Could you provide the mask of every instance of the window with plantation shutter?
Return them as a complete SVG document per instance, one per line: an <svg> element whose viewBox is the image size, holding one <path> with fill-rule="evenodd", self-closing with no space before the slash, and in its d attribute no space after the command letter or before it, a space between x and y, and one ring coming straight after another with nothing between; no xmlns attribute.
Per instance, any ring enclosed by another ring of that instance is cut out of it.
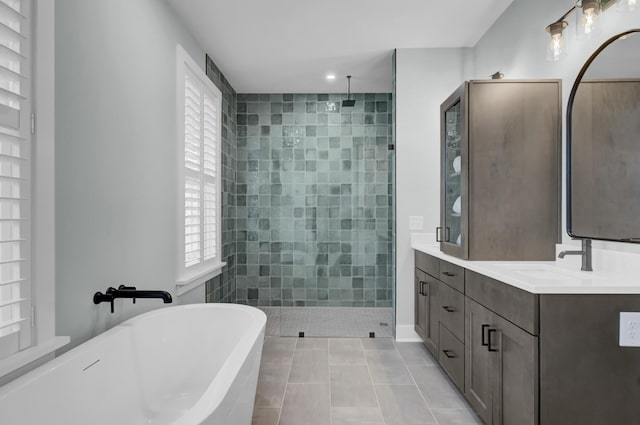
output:
<svg viewBox="0 0 640 425"><path fill-rule="evenodd" d="M183 49L178 47L178 128L180 169L179 196L180 213L178 226L179 240L179 270L178 285L183 286L203 282L219 273L223 264L221 260L221 134L221 93Z"/></svg>
<svg viewBox="0 0 640 425"><path fill-rule="evenodd" d="M30 39L29 4L28 0L0 0L0 360L31 346L31 269L30 241L31 217L31 110Z"/></svg>

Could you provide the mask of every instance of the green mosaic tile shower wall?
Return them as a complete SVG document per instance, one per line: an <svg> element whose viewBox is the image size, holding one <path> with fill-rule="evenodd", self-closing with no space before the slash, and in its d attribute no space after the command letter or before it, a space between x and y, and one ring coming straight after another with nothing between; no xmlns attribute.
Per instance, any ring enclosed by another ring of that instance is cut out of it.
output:
<svg viewBox="0 0 640 425"><path fill-rule="evenodd" d="M235 263L236 249L236 176L237 160L236 119L237 93L207 54L206 61L206 74L221 92L223 97L222 104L222 188L222 239L223 261L227 263L221 274L206 283L206 302L215 302L236 303L236 267Z"/></svg>
<svg viewBox="0 0 640 425"><path fill-rule="evenodd" d="M392 134L392 94L355 94L356 106L342 109L341 102L347 94L237 94L237 235L236 294L238 303L261 306L393 307L393 208L392 151L388 150Z"/></svg>

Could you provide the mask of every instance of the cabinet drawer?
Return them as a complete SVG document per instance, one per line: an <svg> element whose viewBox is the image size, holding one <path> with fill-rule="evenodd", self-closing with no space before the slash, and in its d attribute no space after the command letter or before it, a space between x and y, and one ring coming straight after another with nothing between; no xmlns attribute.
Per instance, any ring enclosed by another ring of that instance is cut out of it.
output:
<svg viewBox="0 0 640 425"><path fill-rule="evenodd" d="M446 285L440 285L439 298L438 297L439 311L438 310L440 321L459 339L464 341L464 307L465 303L463 294L453 289Z"/></svg>
<svg viewBox="0 0 640 425"><path fill-rule="evenodd" d="M497 314L508 320L533 335L539 335L539 298L537 294L533 294L520 289L468 270L466 272L466 295L475 301Z"/></svg>
<svg viewBox="0 0 640 425"><path fill-rule="evenodd" d="M460 341L440 322L439 331L439 353L438 358L439 362L451 378L454 383L462 393L464 390L464 344Z"/></svg>
<svg viewBox="0 0 640 425"><path fill-rule="evenodd" d="M439 278L440 280L449 285L460 292L464 293L465 289L465 281L464 268L450 263L440 259L439 270L440 271Z"/></svg>
<svg viewBox="0 0 640 425"><path fill-rule="evenodd" d="M432 276L437 278L439 275L439 260L436 258L427 254L415 250L415 267Z"/></svg>

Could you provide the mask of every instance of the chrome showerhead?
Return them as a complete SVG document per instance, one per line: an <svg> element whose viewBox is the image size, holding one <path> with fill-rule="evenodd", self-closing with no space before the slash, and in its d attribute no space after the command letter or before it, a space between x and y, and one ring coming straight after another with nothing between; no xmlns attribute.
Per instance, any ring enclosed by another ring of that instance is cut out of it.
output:
<svg viewBox="0 0 640 425"><path fill-rule="evenodd" d="M350 83L352 76L348 74L347 78L348 82L348 97L347 99L342 101L342 107L354 107L356 102L356 100L350 98Z"/></svg>

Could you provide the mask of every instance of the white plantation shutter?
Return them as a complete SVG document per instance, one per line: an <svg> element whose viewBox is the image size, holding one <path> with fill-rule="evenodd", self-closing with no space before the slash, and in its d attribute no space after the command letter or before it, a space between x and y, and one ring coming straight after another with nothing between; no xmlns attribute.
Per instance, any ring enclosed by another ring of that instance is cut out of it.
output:
<svg viewBox="0 0 640 425"><path fill-rule="evenodd" d="M221 217L220 168L221 122L221 94L208 79L184 54L179 56L179 70L183 76L179 84L179 94L183 95L182 131L183 140L181 154L182 181L181 188L184 220L181 224L183 238L181 242L183 255L180 261L180 281L185 282L191 277L205 273L212 267L220 266L221 260L220 255Z"/></svg>
<svg viewBox="0 0 640 425"><path fill-rule="evenodd" d="M204 226L203 232L204 250L204 260L207 261L217 258L217 240L218 236L217 225L218 220L217 213L218 208L216 200L219 188L217 186L217 158L218 154L217 149L219 137L218 132L219 123L218 120L218 108L214 99L205 92L204 94L203 117L203 172Z"/></svg>
<svg viewBox="0 0 640 425"><path fill-rule="evenodd" d="M202 151L203 145L202 138L202 90L196 78L187 70L185 77L185 134L184 138L185 196L184 202L185 214L185 241L185 269L202 263L202 221L203 217L202 210Z"/></svg>
<svg viewBox="0 0 640 425"><path fill-rule="evenodd" d="M29 13L29 4L27 0L0 0L0 360L31 345L31 323L30 248L31 166L30 161L31 141L30 66Z"/></svg>

